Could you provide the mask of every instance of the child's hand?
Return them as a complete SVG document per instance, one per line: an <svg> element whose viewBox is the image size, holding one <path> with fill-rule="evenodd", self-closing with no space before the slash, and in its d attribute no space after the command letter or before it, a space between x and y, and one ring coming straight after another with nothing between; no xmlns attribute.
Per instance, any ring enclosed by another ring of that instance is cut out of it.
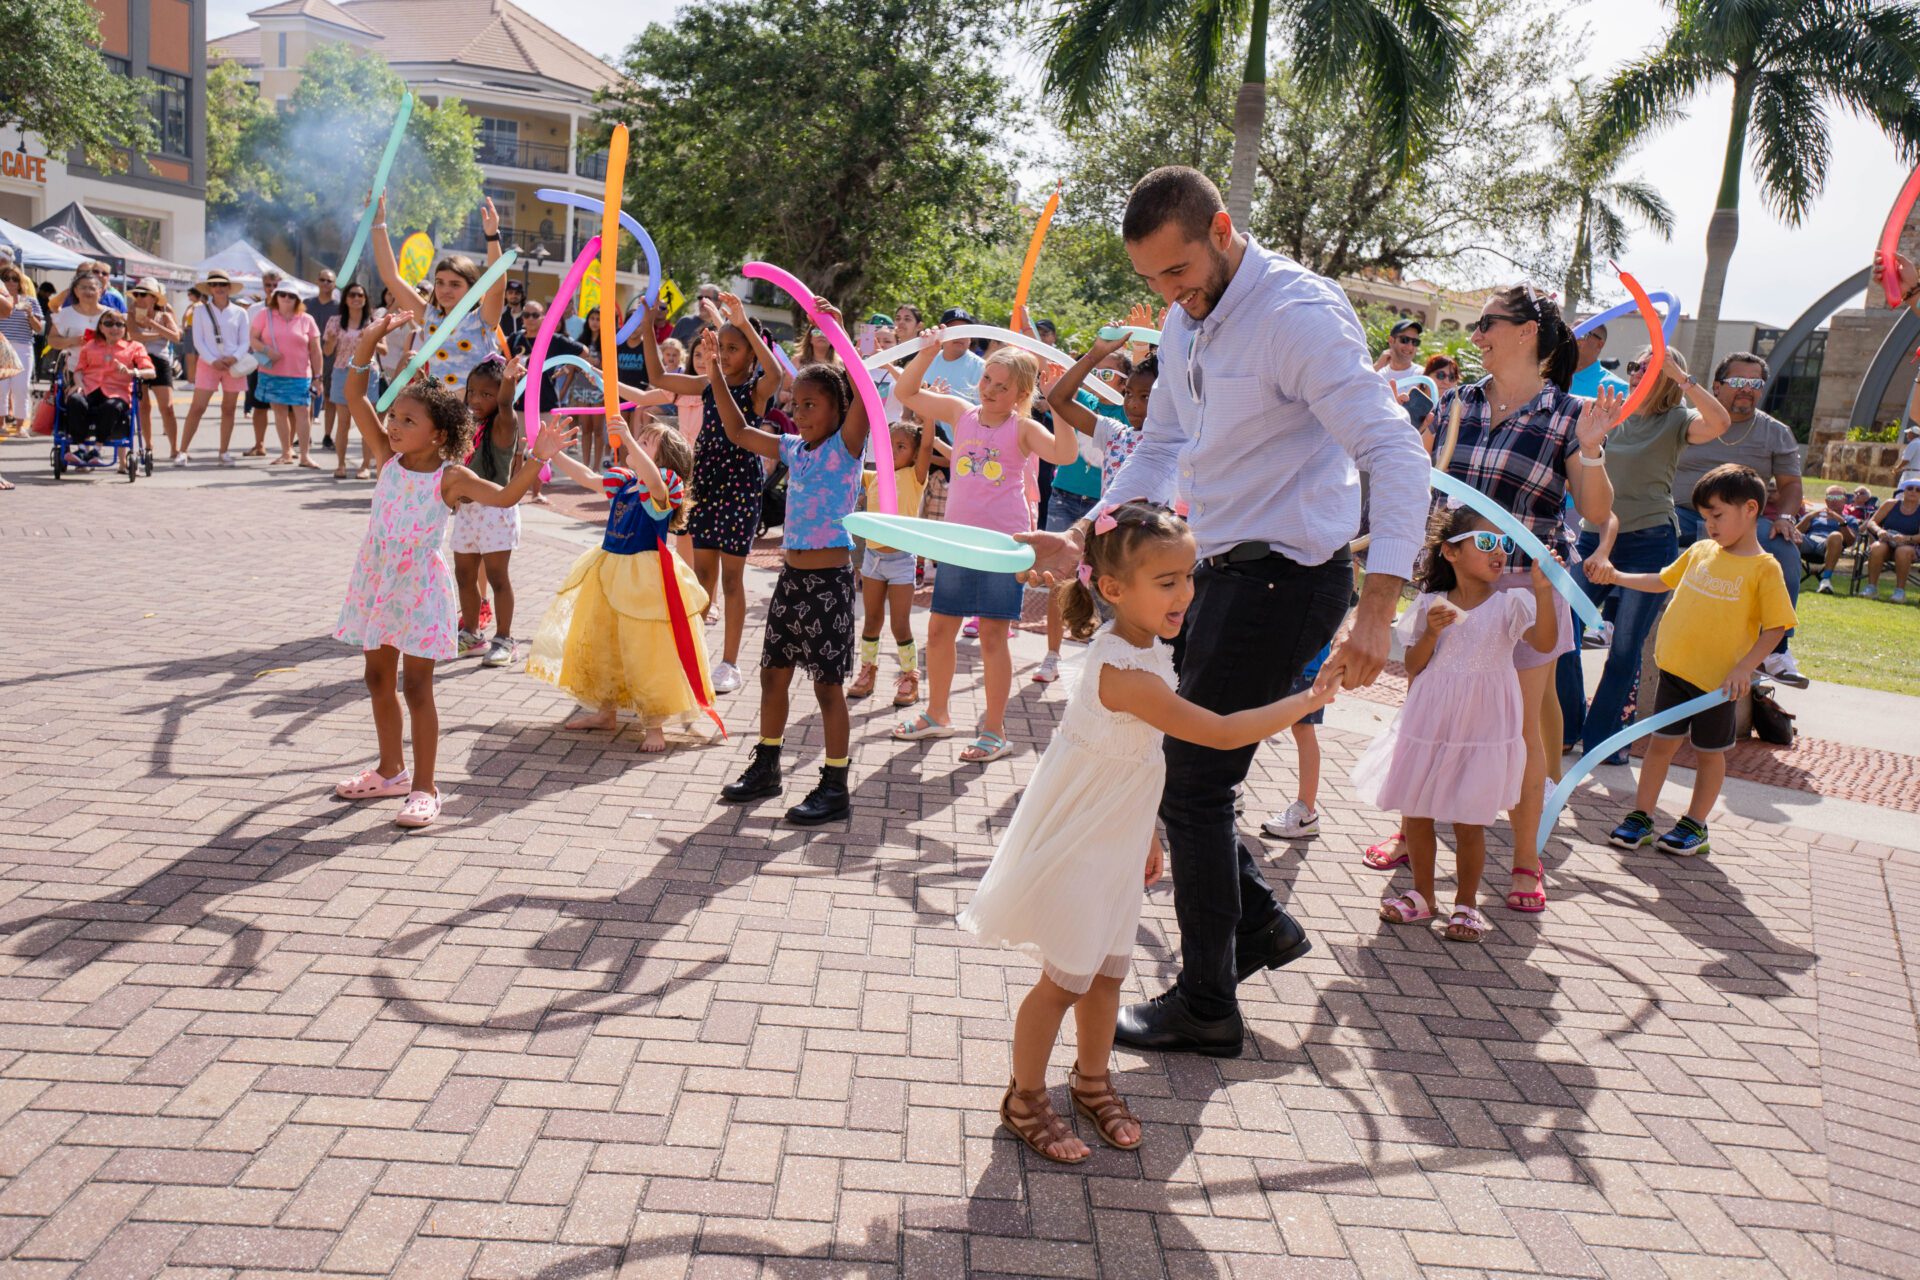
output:
<svg viewBox="0 0 1920 1280"><path fill-rule="evenodd" d="M1445 599L1435 599L1428 608L1425 621L1428 632L1436 634L1457 622L1460 617L1460 612Z"/></svg>
<svg viewBox="0 0 1920 1280"><path fill-rule="evenodd" d="M526 369L522 358L516 354L508 358L502 371L502 383L517 382L523 379L526 374Z"/></svg>
<svg viewBox="0 0 1920 1280"><path fill-rule="evenodd" d="M744 330L749 327L749 321L742 298L732 292L722 291L719 297L720 308L729 322Z"/></svg>
<svg viewBox="0 0 1920 1280"><path fill-rule="evenodd" d="M1099 338L1096 333L1096 339L1089 350L1097 363L1129 343L1126 335L1112 339ZM1130 326L1137 323L1144 324L1144 320L1137 320L1136 316L1144 312L1144 308L1136 305L1133 315L1129 315L1125 323Z"/></svg>
<svg viewBox="0 0 1920 1280"><path fill-rule="evenodd" d="M1531 583L1536 592L1553 589L1553 583L1546 572L1542 561L1535 559L1532 564L1530 574ZM1556 550L1549 548L1548 553L1554 562L1564 565L1564 562Z"/></svg>
<svg viewBox="0 0 1920 1280"><path fill-rule="evenodd" d="M710 328L717 329L723 325L723 318L718 307L712 299L703 297L699 300L698 307L699 314Z"/></svg>
<svg viewBox="0 0 1920 1280"><path fill-rule="evenodd" d="M709 376L717 378L722 375L716 358L717 350L717 335L713 329L707 329L701 335L696 345L694 356L697 359L704 356L709 363Z"/></svg>
<svg viewBox="0 0 1920 1280"><path fill-rule="evenodd" d="M1746 696L1750 689L1754 670L1743 663L1735 666L1723 687L1730 701L1737 702Z"/></svg>
<svg viewBox="0 0 1920 1280"><path fill-rule="evenodd" d="M936 325L922 330L920 336L925 339L928 346L937 349L945 342L944 334L947 326L941 325Z"/></svg>
<svg viewBox="0 0 1920 1280"><path fill-rule="evenodd" d="M1340 691L1340 681L1337 679L1323 683L1317 678L1306 692L1311 709L1317 711L1329 705L1335 701Z"/></svg>
<svg viewBox="0 0 1920 1280"><path fill-rule="evenodd" d="M1595 557L1588 560L1582 566L1584 575L1595 585L1604 586L1615 585L1620 573L1610 560ZM1537 564L1534 571L1538 572Z"/></svg>
<svg viewBox="0 0 1920 1280"><path fill-rule="evenodd" d="M498 235L500 228L500 218L490 197L484 197L480 210L480 219L484 235L488 237Z"/></svg>
<svg viewBox="0 0 1920 1280"><path fill-rule="evenodd" d="M379 340L410 322L412 317L398 306L391 308L369 324L363 331L363 343L367 335Z"/></svg>
<svg viewBox="0 0 1920 1280"><path fill-rule="evenodd" d="M1144 871L1144 888L1149 888L1161 879L1164 868L1164 861L1162 847L1156 834L1151 840Z"/></svg>
<svg viewBox="0 0 1920 1280"><path fill-rule="evenodd" d="M532 455L536 460L545 463L574 443L578 437L579 431L577 426L563 425L556 421L550 421L542 424L533 446Z"/></svg>
<svg viewBox="0 0 1920 1280"><path fill-rule="evenodd" d="M1894 253L1894 263L1896 268L1898 288L1903 296L1910 292L1916 284L1916 274L1913 261L1904 255ZM1880 278L1885 267L1884 254L1876 249L1873 262L1873 273L1875 280Z"/></svg>
<svg viewBox="0 0 1920 1280"><path fill-rule="evenodd" d="M821 297L815 297L813 301L816 310L819 314L831 318L838 325L844 329L842 313L826 299Z"/></svg>

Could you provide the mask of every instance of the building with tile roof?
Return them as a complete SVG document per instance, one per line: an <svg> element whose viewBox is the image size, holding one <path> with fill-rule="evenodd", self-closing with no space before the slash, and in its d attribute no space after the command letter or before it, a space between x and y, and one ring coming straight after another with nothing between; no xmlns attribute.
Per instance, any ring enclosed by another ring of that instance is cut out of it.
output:
<svg viewBox="0 0 1920 1280"><path fill-rule="evenodd" d="M282 0L247 14L255 25L209 42L208 59L239 62L267 100L278 103L294 93L308 52L322 43L345 43L380 57L428 104L456 98L479 121L479 154L486 190L501 215L504 240L523 254L532 297L550 296L580 245L595 232L584 216L536 198L537 188L561 188L598 196L604 188L606 153L581 145L595 112L593 95L620 82L616 68L505 0ZM484 246L476 214L455 240L436 249L482 255ZM644 285L644 274L620 273L623 295Z"/></svg>

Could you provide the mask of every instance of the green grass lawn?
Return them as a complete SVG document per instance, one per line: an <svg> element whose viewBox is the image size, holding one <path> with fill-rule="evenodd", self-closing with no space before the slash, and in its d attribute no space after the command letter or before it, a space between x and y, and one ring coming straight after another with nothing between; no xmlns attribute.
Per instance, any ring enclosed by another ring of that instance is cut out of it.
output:
<svg viewBox="0 0 1920 1280"><path fill-rule="evenodd" d="M1803 494L1808 501L1819 502L1823 501L1825 491L1829 485L1839 484L1850 493L1859 486L1857 482L1838 481L1816 476L1804 476L1803 481ZM1883 501L1890 499L1894 490L1889 486L1869 484L1868 488L1875 496Z"/></svg>
<svg viewBox="0 0 1920 1280"><path fill-rule="evenodd" d="M1880 599L1851 598L1838 594L1845 586L1844 576L1836 576L1834 596L1819 595L1809 586L1800 596L1797 612L1799 624L1791 644L1802 672L1814 679L1903 694L1920 695L1920 602L1920 572L1915 572L1909 604L1895 606L1885 599L1892 588L1891 572L1883 575Z"/></svg>

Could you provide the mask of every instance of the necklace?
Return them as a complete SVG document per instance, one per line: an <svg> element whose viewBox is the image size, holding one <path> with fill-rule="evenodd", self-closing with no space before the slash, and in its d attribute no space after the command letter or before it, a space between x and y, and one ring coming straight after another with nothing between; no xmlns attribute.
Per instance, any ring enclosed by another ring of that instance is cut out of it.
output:
<svg viewBox="0 0 1920 1280"><path fill-rule="evenodd" d="M1751 434L1758 422L1759 415L1756 413L1749 421L1746 429L1738 440L1723 440L1719 443L1728 448L1736 447L1744 443Z"/></svg>
<svg viewBox="0 0 1920 1280"><path fill-rule="evenodd" d="M1536 386L1524 399L1517 399L1511 403L1503 401L1495 401L1495 408L1498 414L1505 415L1511 408L1516 408L1519 404L1524 403L1539 393L1540 387ZM1498 383L1496 378L1491 385L1497 387Z"/></svg>

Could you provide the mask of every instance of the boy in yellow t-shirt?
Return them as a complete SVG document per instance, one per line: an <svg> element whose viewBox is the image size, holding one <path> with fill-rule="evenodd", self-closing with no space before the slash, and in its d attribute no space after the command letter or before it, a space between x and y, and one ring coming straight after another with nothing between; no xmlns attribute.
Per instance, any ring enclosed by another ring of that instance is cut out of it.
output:
<svg viewBox="0 0 1920 1280"><path fill-rule="evenodd" d="M884 614L890 609L900 671L893 701L896 707L912 706L919 698L918 659L910 619L915 580L915 556L868 540L860 565L863 603L863 621L860 644L860 667L846 695L853 700L871 695L876 684L880 629ZM936 433L921 424L904 420L891 425L890 434L899 514L918 515L926 486ZM867 511L878 511L877 472L869 468L863 474Z"/></svg>
<svg viewBox="0 0 1920 1280"><path fill-rule="evenodd" d="M1748 692L1754 672L1796 620L1779 563L1761 548L1755 526L1768 496L1764 481L1749 467L1729 463L1710 470L1695 487L1693 501L1704 522L1707 538L1694 544L1658 574L1586 569L1594 581L1651 593L1674 592L1660 625L1655 653L1659 674L1655 713L1677 706L1716 687L1725 690L1728 700L1655 732L1648 749L1637 788L1636 807L1609 835L1614 846L1633 850L1654 841L1653 810L1680 743L1690 734L1698 759L1691 802L1673 830L1658 838L1661 850L1683 856L1705 854L1710 848L1706 819L1725 780L1725 753L1735 742L1735 704Z"/></svg>

